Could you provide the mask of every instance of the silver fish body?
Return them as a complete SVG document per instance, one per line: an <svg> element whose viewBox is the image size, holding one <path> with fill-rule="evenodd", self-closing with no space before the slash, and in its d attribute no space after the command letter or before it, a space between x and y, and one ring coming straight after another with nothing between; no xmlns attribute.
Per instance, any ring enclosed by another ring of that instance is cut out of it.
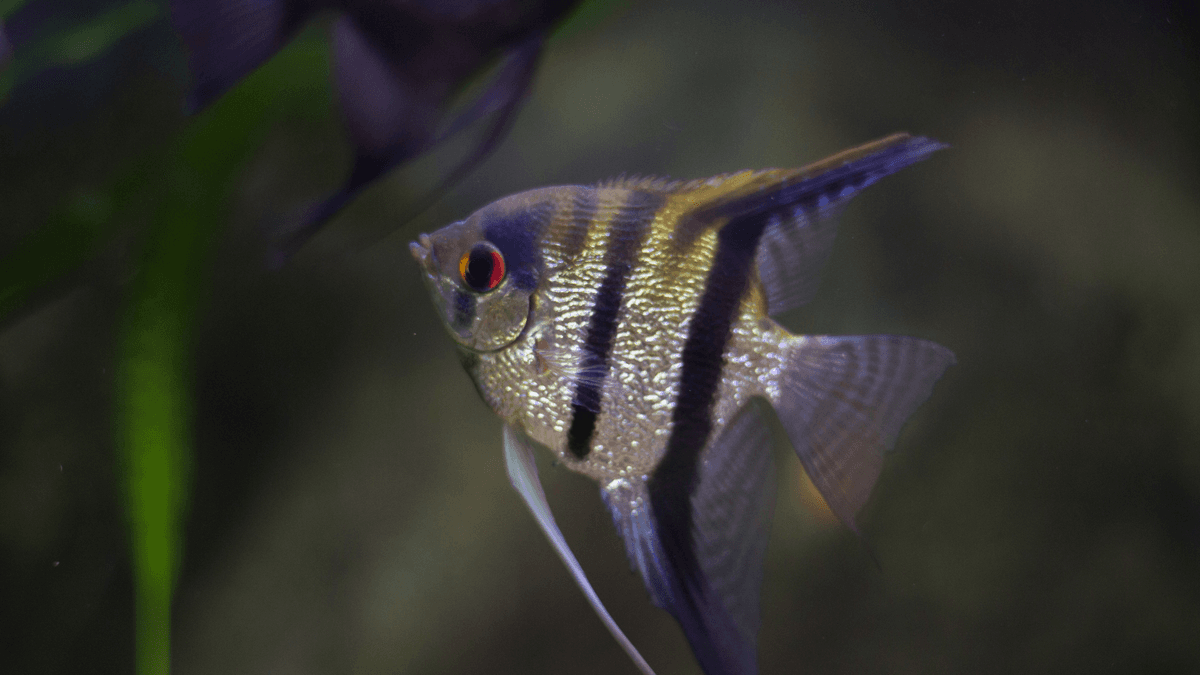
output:
<svg viewBox="0 0 1200 675"><path fill-rule="evenodd" d="M934 342L895 336L832 337L792 335L769 317L810 300L832 245L836 210L859 190L943 147L934 141L898 134L800 169L749 171L690 182L641 179L533 190L502 199L412 245L436 303L481 394L516 436L547 446L566 467L594 478L654 602L676 616L706 673L756 673L759 587L774 495L770 445L764 416L775 410L807 472L834 512L851 528L904 421L926 397L954 355Z"/></svg>

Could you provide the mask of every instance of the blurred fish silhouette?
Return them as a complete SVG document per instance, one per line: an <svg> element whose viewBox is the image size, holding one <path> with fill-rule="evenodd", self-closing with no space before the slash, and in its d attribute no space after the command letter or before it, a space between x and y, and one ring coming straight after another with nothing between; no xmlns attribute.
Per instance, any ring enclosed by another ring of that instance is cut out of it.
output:
<svg viewBox="0 0 1200 675"><path fill-rule="evenodd" d="M549 32L578 0L172 0L172 18L188 49L194 86L189 103L194 110L203 109L284 46L315 13L329 9L339 14L333 28L333 73L343 121L356 151L353 167L344 186L309 211L286 235L278 253L282 260L296 250L365 186L399 164L420 155L482 118L493 116L478 143L433 191L434 196L455 182L485 158L500 142L524 99ZM504 61L482 92L451 121L444 120L451 99L463 83L502 54Z"/></svg>
<svg viewBox="0 0 1200 675"><path fill-rule="evenodd" d="M0 72L4 71L12 55L12 47L4 26L4 22L0 19Z"/></svg>
<svg viewBox="0 0 1200 675"><path fill-rule="evenodd" d="M858 190L945 147L933 140L897 134L797 170L748 171L689 182L627 178L592 187L567 186L532 190L500 200L411 244L441 314L482 397L505 421L504 444L510 477L602 619L644 672L652 672L605 612L555 525L536 475L532 446L547 445L563 465L598 481L633 568L639 572L654 603L670 612L681 626L703 670L710 675L755 674L760 584L775 490L766 415L776 413L805 469L834 513L851 529L880 472L883 460L908 416L928 397L936 380L955 359L951 351L926 340L886 335L842 337L792 335L769 317L809 301L834 241L833 217Z"/></svg>

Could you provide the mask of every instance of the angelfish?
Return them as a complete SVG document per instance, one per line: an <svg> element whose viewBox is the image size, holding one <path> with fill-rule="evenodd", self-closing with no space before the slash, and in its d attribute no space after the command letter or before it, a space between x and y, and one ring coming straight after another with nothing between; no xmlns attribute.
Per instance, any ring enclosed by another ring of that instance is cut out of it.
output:
<svg viewBox="0 0 1200 675"><path fill-rule="evenodd" d="M193 84L188 107L201 111L282 48L317 14L333 14L331 67L342 120L355 149L354 163L343 186L308 210L278 242L275 262L282 262L373 181L400 164L429 151L480 120L489 120L479 139L433 191L433 196L456 182L493 151L506 134L527 94L550 31L578 4L576 0L252 0L170 0L172 20L187 49ZM452 116L449 103L466 82L499 58L503 61L489 77L487 85ZM3 60L3 41L0 35L0 65Z"/></svg>
<svg viewBox="0 0 1200 675"><path fill-rule="evenodd" d="M870 184L945 147L934 140L898 133L799 169L746 171L686 182L649 178L621 179L595 185L540 188L504 198L411 244L437 307L481 396L504 421L504 444L510 477L601 617L645 673L650 669L607 616L554 523L537 478L531 448L546 445L565 467L593 478L653 602L674 615L707 675L755 674L760 586L775 489L766 415L777 415L805 470L834 513L855 532L855 513L864 505L900 429L954 359L951 351L925 339L885 335L840 337L793 335L769 317L811 300L834 239L834 216L846 201Z"/></svg>

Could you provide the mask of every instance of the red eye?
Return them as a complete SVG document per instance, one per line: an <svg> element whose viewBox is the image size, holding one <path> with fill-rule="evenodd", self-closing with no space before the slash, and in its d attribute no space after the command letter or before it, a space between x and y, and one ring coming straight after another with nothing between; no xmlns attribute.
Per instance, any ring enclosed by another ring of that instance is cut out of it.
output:
<svg viewBox="0 0 1200 675"><path fill-rule="evenodd" d="M471 289L481 293L491 291L498 287L505 275L505 267L503 255L492 245L485 243L481 243L474 246L460 258L459 266L461 279Z"/></svg>

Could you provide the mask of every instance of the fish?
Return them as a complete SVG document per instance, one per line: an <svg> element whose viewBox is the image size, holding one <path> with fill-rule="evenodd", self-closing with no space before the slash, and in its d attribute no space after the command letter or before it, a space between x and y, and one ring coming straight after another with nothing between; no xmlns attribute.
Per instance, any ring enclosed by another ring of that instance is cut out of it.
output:
<svg viewBox="0 0 1200 675"><path fill-rule="evenodd" d="M419 156L482 119L491 118L476 143L431 193L436 196L486 158L505 136L529 90L548 35L579 0L239 0L171 0L171 19L186 48L193 84L187 104L192 111L201 111L286 45L317 13L332 12L332 73L342 120L355 150L352 168L341 188L319 201L278 237L274 261L281 264L370 183L400 164ZM499 58L501 62L479 94L451 119L449 105L466 82Z"/></svg>
<svg viewBox="0 0 1200 675"><path fill-rule="evenodd" d="M751 675L757 672L757 638L763 565L775 495L769 416L776 415L801 464L834 514L856 533L855 515L867 500L901 428L956 357L948 348L924 339L891 335L829 336L792 334L772 318L811 300L834 241L837 213L863 188L947 146L928 138L896 133L798 169L744 171L691 181L633 177L593 185L538 188L503 198L410 244L436 309L481 397L503 421L506 462L510 479L601 618L636 662L640 658L597 600L550 515L533 463L534 448L547 447L561 466L596 480L629 558L654 603L674 616L707 675Z"/></svg>

